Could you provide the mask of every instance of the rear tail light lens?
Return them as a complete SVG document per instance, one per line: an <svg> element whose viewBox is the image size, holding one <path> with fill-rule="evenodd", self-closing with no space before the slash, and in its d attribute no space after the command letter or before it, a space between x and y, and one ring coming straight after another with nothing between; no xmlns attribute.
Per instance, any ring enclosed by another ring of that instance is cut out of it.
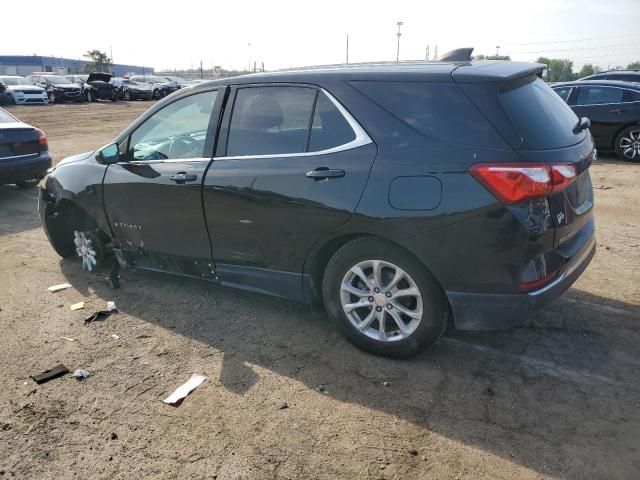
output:
<svg viewBox="0 0 640 480"><path fill-rule="evenodd" d="M35 130L37 131L39 138L39 144L42 146L48 146L48 141L46 136L42 130L36 128Z"/></svg>
<svg viewBox="0 0 640 480"><path fill-rule="evenodd" d="M574 165L569 163L548 164L544 163L497 163L493 164L475 164L469 170L470 174L483 185L501 201L508 204L512 204L547 196L553 192L559 191L565 188L576 178L577 173Z"/></svg>

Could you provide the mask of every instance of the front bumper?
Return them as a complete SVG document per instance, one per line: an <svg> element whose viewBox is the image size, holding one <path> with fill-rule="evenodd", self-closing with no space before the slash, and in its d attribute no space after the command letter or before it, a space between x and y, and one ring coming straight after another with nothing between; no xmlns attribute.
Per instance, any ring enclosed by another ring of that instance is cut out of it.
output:
<svg viewBox="0 0 640 480"><path fill-rule="evenodd" d="M25 104L48 104L49 100L48 99L48 95L45 93L41 94L25 94L21 96L19 95L14 95L13 98L15 103L20 105Z"/></svg>
<svg viewBox="0 0 640 480"><path fill-rule="evenodd" d="M31 180L40 178L45 175L47 169L51 167L52 163L51 157L48 151L43 151L37 155L30 155L19 157L12 157L0 159L0 184L8 184L23 181Z"/></svg>
<svg viewBox="0 0 640 480"><path fill-rule="evenodd" d="M460 330L500 330L524 324L538 311L545 305L558 297L568 289L586 269L594 255L596 248L595 233L592 231L590 236L583 244L579 251L574 254L555 279L545 286L537 290L525 293L505 294L492 294L446 291L450 303L456 328Z"/></svg>

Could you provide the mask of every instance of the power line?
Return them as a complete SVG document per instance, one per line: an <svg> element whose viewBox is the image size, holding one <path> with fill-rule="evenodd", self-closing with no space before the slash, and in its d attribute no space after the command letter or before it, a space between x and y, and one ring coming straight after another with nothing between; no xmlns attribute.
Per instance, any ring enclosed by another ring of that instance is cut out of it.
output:
<svg viewBox="0 0 640 480"><path fill-rule="evenodd" d="M607 39L622 38L633 36L639 36L640 33L633 33L629 34L610 36L596 37L575 39L571 40L548 41L542 42L533 42L523 43L505 44L511 46L519 46L540 45L562 43L566 43L586 41Z"/></svg>
<svg viewBox="0 0 640 480"><path fill-rule="evenodd" d="M549 50L527 51L521 51L511 52L511 54L530 54L549 53L569 51L591 50L607 48L631 47L636 45L626 43L626 44L609 45L595 46L585 47L571 48L555 49Z"/></svg>

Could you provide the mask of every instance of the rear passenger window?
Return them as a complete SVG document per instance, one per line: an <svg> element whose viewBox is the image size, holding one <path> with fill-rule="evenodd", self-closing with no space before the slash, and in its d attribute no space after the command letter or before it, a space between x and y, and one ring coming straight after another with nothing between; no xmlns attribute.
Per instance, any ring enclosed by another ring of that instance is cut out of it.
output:
<svg viewBox="0 0 640 480"><path fill-rule="evenodd" d="M317 99L316 106L311 129L308 151L312 152L325 150L349 143L355 139L355 134L351 127L335 105L324 93L320 92Z"/></svg>
<svg viewBox="0 0 640 480"><path fill-rule="evenodd" d="M621 102L623 90L619 88L601 87L579 87L576 105L582 105L584 106L589 105L608 104Z"/></svg>
<svg viewBox="0 0 640 480"><path fill-rule="evenodd" d="M456 85L452 83L420 82L376 82L363 81L350 83L355 87L393 115L420 133L432 138L458 144L485 146L504 146L504 142L493 127Z"/></svg>
<svg viewBox="0 0 640 480"><path fill-rule="evenodd" d="M640 92L635 91L631 90L624 90L623 96L622 99L623 102L635 102L640 101Z"/></svg>
<svg viewBox="0 0 640 480"><path fill-rule="evenodd" d="M227 145L227 156L281 154L305 152L316 95L316 89L300 87L251 87L239 89L234 103Z"/></svg>

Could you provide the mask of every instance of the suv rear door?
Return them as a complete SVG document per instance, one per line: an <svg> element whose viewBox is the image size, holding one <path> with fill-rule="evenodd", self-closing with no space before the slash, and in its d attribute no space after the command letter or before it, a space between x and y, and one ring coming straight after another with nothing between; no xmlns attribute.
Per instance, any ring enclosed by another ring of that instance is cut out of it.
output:
<svg viewBox="0 0 640 480"><path fill-rule="evenodd" d="M216 154L204 180L203 198L206 220L212 240L213 255L220 280L227 283L242 283L258 290L279 294L285 289L293 297L292 291L301 287L301 274L306 256L314 242L348 220L358 203L376 153L376 147L350 114L327 92L314 86L299 84L263 84L232 87L227 103Z"/></svg>
<svg viewBox="0 0 640 480"><path fill-rule="evenodd" d="M626 106L621 104L624 90L622 88L600 85L586 85L577 87L577 91L572 98L571 106L577 116L589 118L591 122L591 131L594 137L595 143L603 148L613 148L613 143L618 132L622 125L622 112Z"/></svg>

